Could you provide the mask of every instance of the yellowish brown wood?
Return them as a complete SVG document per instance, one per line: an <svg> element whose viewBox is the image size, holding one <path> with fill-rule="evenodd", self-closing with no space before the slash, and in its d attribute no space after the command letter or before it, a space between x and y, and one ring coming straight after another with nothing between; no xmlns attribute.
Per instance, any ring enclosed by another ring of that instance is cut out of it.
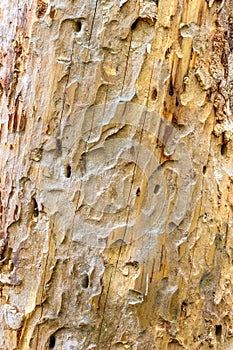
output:
<svg viewBox="0 0 233 350"><path fill-rule="evenodd" d="M0 186L0 322L0 350L80 349L105 350L125 349L140 350L204 349L229 350L233 348L232 288L232 167L233 103L232 80L233 58L233 0L97 0L93 1L23 0L1 0L0 9Z"/></svg>

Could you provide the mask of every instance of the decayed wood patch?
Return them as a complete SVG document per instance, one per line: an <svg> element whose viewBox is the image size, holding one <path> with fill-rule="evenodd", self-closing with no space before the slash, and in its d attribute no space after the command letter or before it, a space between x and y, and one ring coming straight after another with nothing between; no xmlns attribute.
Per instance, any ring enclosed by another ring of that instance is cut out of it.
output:
<svg viewBox="0 0 233 350"><path fill-rule="evenodd" d="M232 120L232 57L233 39L232 0L218 1L192 0L148 0L76 1L2 0L0 6L0 164L1 168L0 197L0 349L96 349L101 350L112 349L231 349L233 328L232 311Z"/></svg>

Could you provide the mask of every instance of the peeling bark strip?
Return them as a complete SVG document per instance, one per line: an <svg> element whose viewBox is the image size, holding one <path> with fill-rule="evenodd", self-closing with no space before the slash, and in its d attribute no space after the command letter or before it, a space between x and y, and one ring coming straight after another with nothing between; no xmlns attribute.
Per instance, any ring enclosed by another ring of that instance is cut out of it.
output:
<svg viewBox="0 0 233 350"><path fill-rule="evenodd" d="M233 92L233 0L193 0L99 0L93 1L1 0L0 7L0 286L0 350L84 349L108 350L123 349L142 350L203 349L229 350L233 348L233 269L232 182Z"/></svg>

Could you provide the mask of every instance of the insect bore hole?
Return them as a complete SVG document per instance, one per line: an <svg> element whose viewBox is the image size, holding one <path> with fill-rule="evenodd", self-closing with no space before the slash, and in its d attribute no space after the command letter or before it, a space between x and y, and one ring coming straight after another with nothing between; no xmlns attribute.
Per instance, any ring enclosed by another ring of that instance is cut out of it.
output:
<svg viewBox="0 0 233 350"><path fill-rule="evenodd" d="M137 26L138 22L139 24L140 18L137 18L133 23L131 26L131 30L135 30Z"/></svg>
<svg viewBox="0 0 233 350"><path fill-rule="evenodd" d="M158 193L160 189L160 185L157 184L154 189L154 194L157 194Z"/></svg>
<svg viewBox="0 0 233 350"><path fill-rule="evenodd" d="M37 202L35 198L32 198L32 203L33 213L33 217L35 218L39 216L39 211Z"/></svg>
<svg viewBox="0 0 233 350"><path fill-rule="evenodd" d="M227 153L227 144L225 143L224 142L221 146L221 155L225 156Z"/></svg>
<svg viewBox="0 0 233 350"><path fill-rule="evenodd" d="M50 338L49 345L49 349L53 349L54 348L56 343L56 339L54 335L53 334Z"/></svg>
<svg viewBox="0 0 233 350"><path fill-rule="evenodd" d="M217 338L221 338L222 332L222 326L220 325L216 325L215 328L215 333Z"/></svg>
<svg viewBox="0 0 233 350"><path fill-rule="evenodd" d="M75 30L76 32L80 32L82 28L82 22L80 21L76 21L75 24Z"/></svg>
<svg viewBox="0 0 233 350"><path fill-rule="evenodd" d="M153 101L154 99L154 102L157 98L158 92L157 94L157 90L156 87L153 91L151 97Z"/></svg>
<svg viewBox="0 0 233 350"><path fill-rule="evenodd" d="M68 164L66 167L65 172L65 176L68 178L70 178L72 173L72 170L70 165Z"/></svg>

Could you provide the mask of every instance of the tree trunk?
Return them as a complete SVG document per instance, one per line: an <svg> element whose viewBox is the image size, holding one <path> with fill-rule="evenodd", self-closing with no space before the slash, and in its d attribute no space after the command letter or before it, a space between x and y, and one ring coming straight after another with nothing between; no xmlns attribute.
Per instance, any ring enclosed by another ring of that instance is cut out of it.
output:
<svg viewBox="0 0 233 350"><path fill-rule="evenodd" d="M210 349L233 349L233 266L232 204L233 178L232 162L233 110L233 0L98 0L61 1L55 0L0 0L0 106L1 110L0 137L1 142L0 241L0 285L1 289L0 320L0 350L81 349L86 350L129 349L135 350Z"/></svg>

